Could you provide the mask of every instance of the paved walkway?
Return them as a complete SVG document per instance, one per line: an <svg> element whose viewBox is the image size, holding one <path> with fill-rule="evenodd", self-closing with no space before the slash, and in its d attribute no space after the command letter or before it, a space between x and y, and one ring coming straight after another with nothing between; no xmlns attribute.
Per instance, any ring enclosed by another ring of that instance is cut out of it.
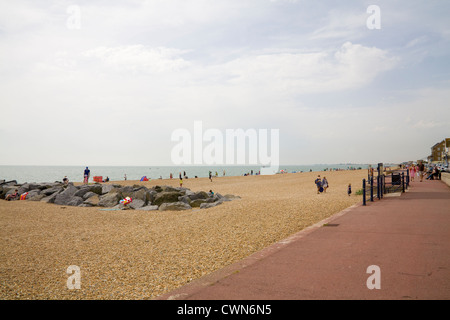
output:
<svg viewBox="0 0 450 320"><path fill-rule="evenodd" d="M157 299L202 300L264 300L349 299L357 300L364 299L450 299L450 188L441 181L413 182L408 192L396 197L386 197L379 201L369 202L367 206L356 205L257 253L245 259L193 282L174 291L161 296ZM379 266L379 271L367 273L369 266ZM369 289L367 284L379 284L380 288Z"/></svg>

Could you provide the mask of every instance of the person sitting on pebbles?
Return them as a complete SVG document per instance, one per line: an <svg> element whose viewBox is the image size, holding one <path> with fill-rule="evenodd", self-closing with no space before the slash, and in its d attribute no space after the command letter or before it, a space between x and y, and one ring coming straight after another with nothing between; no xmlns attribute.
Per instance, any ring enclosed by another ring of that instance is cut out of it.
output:
<svg viewBox="0 0 450 320"><path fill-rule="evenodd" d="M17 197L18 197L18 189L15 189L15 192L12 194L7 195L5 199L6 200L8 201L13 200Z"/></svg>

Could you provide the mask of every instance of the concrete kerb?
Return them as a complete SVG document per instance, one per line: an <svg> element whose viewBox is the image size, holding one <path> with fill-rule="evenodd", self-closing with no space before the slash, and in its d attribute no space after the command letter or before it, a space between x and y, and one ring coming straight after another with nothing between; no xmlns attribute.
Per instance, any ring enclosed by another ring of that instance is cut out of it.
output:
<svg viewBox="0 0 450 320"><path fill-rule="evenodd" d="M346 214L356 208L362 206L362 202L351 206L333 215L305 228L298 232L261 250L243 259L225 267L195 280L181 287L161 295L152 300L181 300L189 296L204 287L213 285L219 281L267 257L282 249L292 243L338 218Z"/></svg>
<svg viewBox="0 0 450 320"><path fill-rule="evenodd" d="M441 181L446 184L446 185L450 187L450 173L444 172L442 172L441 175Z"/></svg>

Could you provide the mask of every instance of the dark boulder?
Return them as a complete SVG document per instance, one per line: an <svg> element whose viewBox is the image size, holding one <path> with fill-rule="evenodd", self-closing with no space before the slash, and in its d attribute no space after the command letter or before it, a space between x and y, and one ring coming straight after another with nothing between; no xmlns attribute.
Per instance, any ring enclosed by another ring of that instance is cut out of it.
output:
<svg viewBox="0 0 450 320"><path fill-rule="evenodd" d="M65 190L60 193L58 193L54 201L55 204L60 205L68 205L72 198L78 190L77 188L71 185L68 185Z"/></svg>
<svg viewBox="0 0 450 320"><path fill-rule="evenodd" d="M56 192L60 192L64 190L62 186L56 186L54 187L53 187L41 189L41 194L43 194L47 196L54 194Z"/></svg>
<svg viewBox="0 0 450 320"><path fill-rule="evenodd" d="M159 206L164 203L177 202L178 202L178 197L182 196L182 194L178 192L163 192L165 191L158 193L152 203L152 205L157 205Z"/></svg>
<svg viewBox="0 0 450 320"><path fill-rule="evenodd" d="M28 200L40 194L42 192L38 189L33 190L27 191L28 193L26 197L27 201Z"/></svg>
<svg viewBox="0 0 450 320"><path fill-rule="evenodd" d="M115 192L110 192L110 193L100 196L99 199L98 205L104 207L112 207L116 206L119 202L121 198L119 193Z"/></svg>
<svg viewBox="0 0 450 320"><path fill-rule="evenodd" d="M99 195L102 195L103 193L103 185L102 185L98 183L97 184L91 185L89 187L89 191L95 193Z"/></svg>
<svg viewBox="0 0 450 320"><path fill-rule="evenodd" d="M190 206L194 208L195 207L200 207L202 203L207 203L207 199L195 199L197 200L193 200L190 202Z"/></svg>
<svg viewBox="0 0 450 320"><path fill-rule="evenodd" d="M137 209L145 206L145 202L143 200L137 199L133 199L133 201L129 204L128 205L129 207L133 209Z"/></svg>
<svg viewBox="0 0 450 320"><path fill-rule="evenodd" d="M155 211L159 209L159 207L155 205L148 205L150 206L141 207L136 209L136 210L145 211Z"/></svg>
<svg viewBox="0 0 450 320"><path fill-rule="evenodd" d="M171 203L163 203L159 208L160 211L176 211L187 210L192 209L192 207L184 202L173 202Z"/></svg>
<svg viewBox="0 0 450 320"><path fill-rule="evenodd" d="M67 203L68 206L78 206L82 204L83 204L84 201L82 197L77 196L73 196Z"/></svg>
<svg viewBox="0 0 450 320"><path fill-rule="evenodd" d="M208 193L207 193L203 191L198 191L200 192L195 192L194 194L190 194L189 197L191 200L204 199L208 199L209 197Z"/></svg>
<svg viewBox="0 0 450 320"><path fill-rule="evenodd" d="M90 192L90 187L88 186L83 186L79 187L79 188L77 192L75 192L74 196L79 197L83 197L86 193Z"/></svg>
<svg viewBox="0 0 450 320"><path fill-rule="evenodd" d="M99 204L100 198L98 194L92 193L93 195L85 199L83 196L84 202L85 204L89 204L91 206L97 206ZM86 193L85 197L87 195Z"/></svg>
<svg viewBox="0 0 450 320"><path fill-rule="evenodd" d="M85 200L89 199L89 198L94 196L98 196L99 195L93 192L88 191L88 192L83 195L83 199Z"/></svg>
<svg viewBox="0 0 450 320"><path fill-rule="evenodd" d="M205 209L209 208L214 207L223 203L222 201L215 201L217 202L207 203L203 203L200 205L200 209Z"/></svg>
<svg viewBox="0 0 450 320"><path fill-rule="evenodd" d="M107 185L102 185L102 195L108 193L113 189L116 188L113 185L109 184Z"/></svg>
<svg viewBox="0 0 450 320"><path fill-rule="evenodd" d="M54 203L54 202L56 198L60 192L59 190L58 192L56 192L50 195L45 197L40 200L41 202L50 203Z"/></svg>

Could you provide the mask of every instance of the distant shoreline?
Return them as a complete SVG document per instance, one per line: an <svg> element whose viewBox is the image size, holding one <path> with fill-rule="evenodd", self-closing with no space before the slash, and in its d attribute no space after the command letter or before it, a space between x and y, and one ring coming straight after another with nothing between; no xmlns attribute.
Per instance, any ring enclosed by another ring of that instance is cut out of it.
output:
<svg viewBox="0 0 450 320"><path fill-rule="evenodd" d="M161 166L157 167L137 166L89 166L91 172L90 181L92 181L94 176L101 176L104 180L108 176L110 181L125 181L125 174L128 180L139 180L145 176L149 179L154 180L161 178L165 179L169 179L171 173L174 180L178 179L181 172L183 178L185 172L189 179L197 177L208 177L211 170L213 176L223 177L224 176L241 176L245 174L250 174L253 169L253 176L260 171L261 166L239 166L235 165L231 166L188 166ZM82 182L83 178L83 173L85 166L28 166L24 165L18 166L0 165L0 180L17 180L18 183L33 182L50 182L61 181L66 175L71 182ZM346 170L349 168L359 169L358 168L366 169L369 164L317 164L313 165L291 165L279 166L279 170L284 170L289 173L302 171L303 172L311 171L316 172L328 169L333 170Z"/></svg>

